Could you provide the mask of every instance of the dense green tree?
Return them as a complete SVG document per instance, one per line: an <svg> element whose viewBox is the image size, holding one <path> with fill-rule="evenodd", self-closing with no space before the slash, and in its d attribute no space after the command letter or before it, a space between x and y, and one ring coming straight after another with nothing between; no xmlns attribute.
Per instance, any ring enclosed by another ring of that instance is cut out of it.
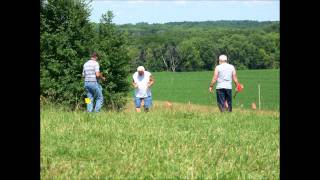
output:
<svg viewBox="0 0 320 180"><path fill-rule="evenodd" d="M196 71L201 69L203 65L203 61L201 61L199 47L200 46L196 46L195 42L196 43L198 39L193 39L187 40L179 44L178 48L181 55L181 66L179 66L179 70L182 71L190 71L194 70Z"/></svg>
<svg viewBox="0 0 320 180"><path fill-rule="evenodd" d="M41 9L40 14L40 66L41 96L53 102L57 103L66 104L73 109L85 106L84 101L85 93L82 76L83 64L90 58L90 54L95 50L100 56L100 70L107 76L107 81L101 82L105 99L105 107L111 109L120 109L125 105L127 96L129 89L129 84L127 80L130 71L127 41L128 37L118 29L116 25L112 23L113 13L109 11L101 17L101 22L97 25L88 22L90 13L89 6L89 2L80 0L48 0L40 2Z"/></svg>
<svg viewBox="0 0 320 180"><path fill-rule="evenodd" d="M130 68L129 63L130 59L128 55L127 48L127 37L121 32L117 29L114 23L111 22L114 16L112 12L108 11L107 13L102 15L99 26L99 30L97 35L95 39L95 49L100 56L100 64L101 70L105 75L107 79L106 82L101 82L102 86L104 90L103 92L105 99L104 103L106 108L116 110L120 110L126 103L127 97L130 87L127 79L130 72Z"/></svg>
<svg viewBox="0 0 320 180"><path fill-rule="evenodd" d="M79 107L83 102L84 93L81 79L82 65L90 53L90 47L94 34L88 19L89 15L89 11L87 5L84 1L68 0L49 0L45 1L41 1L40 22L40 65L41 95L54 102L68 104L73 108Z"/></svg>
<svg viewBox="0 0 320 180"><path fill-rule="evenodd" d="M157 24L139 23L135 25L130 24L124 25L119 25L119 28L127 32L129 36L132 40L130 46L135 49L140 47L140 52L130 54L132 64L136 63L138 57L145 57L139 59L145 59L145 64L154 71L171 71L175 70L180 71L211 70L217 63L218 56L223 53L228 55L231 63L235 64L240 69L271 68L279 68L280 57L279 35L279 22L265 21L267 22L247 21L206 21L204 22L176 22L161 24ZM180 62L172 69L171 63L173 59ZM191 40L193 43L186 43ZM172 56L174 52L177 56ZM170 58L172 57L180 57L178 58Z"/></svg>

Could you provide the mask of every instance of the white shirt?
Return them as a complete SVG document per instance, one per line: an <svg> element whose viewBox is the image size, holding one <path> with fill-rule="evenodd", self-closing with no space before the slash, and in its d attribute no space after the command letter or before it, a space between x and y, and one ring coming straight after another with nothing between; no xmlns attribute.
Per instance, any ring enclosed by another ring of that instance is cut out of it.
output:
<svg viewBox="0 0 320 180"><path fill-rule="evenodd" d="M232 89L232 74L235 69L233 65L227 63L223 63L217 66L218 74L217 84L216 89Z"/></svg>
<svg viewBox="0 0 320 180"><path fill-rule="evenodd" d="M85 81L97 81L96 76L96 72L99 72L99 63L93 60L88 60L83 66L83 71L82 75L85 77Z"/></svg>
<svg viewBox="0 0 320 180"><path fill-rule="evenodd" d="M147 71L144 71L144 75L143 76L139 76L138 72L135 72L133 75L134 84L135 82L138 86L139 87L135 89L135 96L140 98L144 98L150 96L151 96L151 90L152 89L148 88L148 83L150 79L151 73Z"/></svg>

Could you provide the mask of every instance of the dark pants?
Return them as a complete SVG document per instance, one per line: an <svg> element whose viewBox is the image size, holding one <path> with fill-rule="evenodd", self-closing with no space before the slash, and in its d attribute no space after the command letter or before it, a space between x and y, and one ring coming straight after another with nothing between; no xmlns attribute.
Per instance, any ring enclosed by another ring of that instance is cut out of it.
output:
<svg viewBox="0 0 320 180"><path fill-rule="evenodd" d="M221 112L225 111L226 107L225 106L225 101L227 101L228 107L229 108L227 108L229 112L232 112L232 89L216 89L217 95L217 101L219 109Z"/></svg>

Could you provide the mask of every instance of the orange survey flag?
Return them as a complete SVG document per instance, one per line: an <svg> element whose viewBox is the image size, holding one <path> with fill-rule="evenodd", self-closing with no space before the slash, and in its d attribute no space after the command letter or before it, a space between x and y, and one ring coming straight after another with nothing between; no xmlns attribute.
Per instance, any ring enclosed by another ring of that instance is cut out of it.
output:
<svg viewBox="0 0 320 180"><path fill-rule="evenodd" d="M237 93L242 91L244 87L243 84L238 83L236 87L236 91L234 95L234 99L235 98Z"/></svg>
<svg viewBox="0 0 320 180"><path fill-rule="evenodd" d="M240 92L243 90L244 86L242 84L238 83L236 89L237 87L237 91Z"/></svg>

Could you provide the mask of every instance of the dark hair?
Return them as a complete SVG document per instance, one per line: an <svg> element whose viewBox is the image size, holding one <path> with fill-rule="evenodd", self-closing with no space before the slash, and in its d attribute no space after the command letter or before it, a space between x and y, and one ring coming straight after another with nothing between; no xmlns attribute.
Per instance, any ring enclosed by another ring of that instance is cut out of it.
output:
<svg viewBox="0 0 320 180"><path fill-rule="evenodd" d="M98 58L98 54L95 52L93 52L91 56L92 57Z"/></svg>

